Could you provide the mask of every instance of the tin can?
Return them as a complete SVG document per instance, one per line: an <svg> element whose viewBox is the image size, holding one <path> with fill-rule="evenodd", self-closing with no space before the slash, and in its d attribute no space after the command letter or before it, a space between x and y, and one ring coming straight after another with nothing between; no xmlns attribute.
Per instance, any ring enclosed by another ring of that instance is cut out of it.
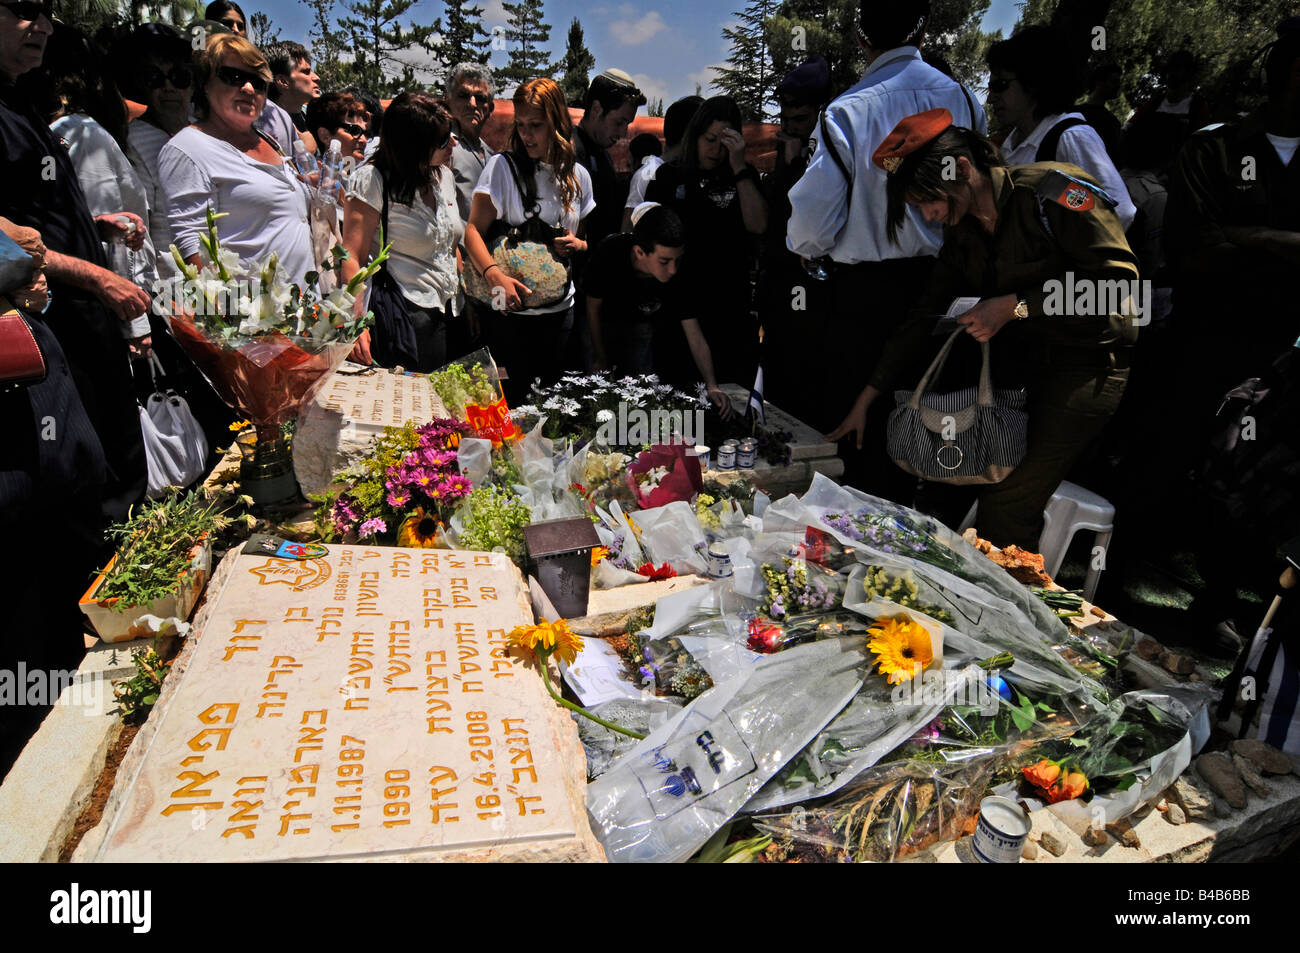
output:
<svg viewBox="0 0 1300 953"><path fill-rule="evenodd" d="M736 461L736 467L739 469L753 469L755 465L757 442L754 438L747 438L740 441L738 447Z"/></svg>
<svg viewBox="0 0 1300 953"><path fill-rule="evenodd" d="M724 544L719 541L715 541L708 547L708 577L715 579L726 578L732 576L733 569L729 553Z"/></svg>
<svg viewBox="0 0 1300 953"><path fill-rule="evenodd" d="M697 457L700 463L701 471L708 471L711 467L711 448L704 445L696 445L687 449L687 455Z"/></svg>
<svg viewBox="0 0 1300 953"><path fill-rule="evenodd" d="M727 440L719 447L716 460L718 470L732 470L736 468L737 448L737 442L734 440Z"/></svg>
<svg viewBox="0 0 1300 953"><path fill-rule="evenodd" d="M1018 863L1030 830L1030 822L1025 810L1013 801L1004 797L990 796L981 801L979 818L973 840L973 850L979 861L987 863Z"/></svg>

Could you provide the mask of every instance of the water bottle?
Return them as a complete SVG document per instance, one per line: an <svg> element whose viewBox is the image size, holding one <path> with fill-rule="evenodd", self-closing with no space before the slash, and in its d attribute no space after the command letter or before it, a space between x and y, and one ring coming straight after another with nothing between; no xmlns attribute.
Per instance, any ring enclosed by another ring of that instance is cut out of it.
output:
<svg viewBox="0 0 1300 953"><path fill-rule="evenodd" d="M314 155L308 151L301 139L296 139L293 144L293 162L301 177L311 185L315 186L319 183L320 175L320 167Z"/></svg>
<svg viewBox="0 0 1300 953"><path fill-rule="evenodd" d="M325 158L321 165L320 182L320 190L323 197L337 204L343 183L343 173L342 168L343 160L340 141L336 139L331 141L329 149Z"/></svg>

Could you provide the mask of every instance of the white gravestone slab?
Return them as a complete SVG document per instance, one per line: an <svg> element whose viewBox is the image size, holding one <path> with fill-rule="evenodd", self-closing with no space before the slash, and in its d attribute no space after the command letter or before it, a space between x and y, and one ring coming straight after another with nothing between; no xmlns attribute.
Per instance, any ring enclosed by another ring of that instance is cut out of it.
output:
<svg viewBox="0 0 1300 953"><path fill-rule="evenodd" d="M335 372L300 413L294 436L294 468L300 485L305 493L319 493L328 486L336 472L354 463L368 452L374 439L388 426L401 426L410 420L420 424L449 415L427 376L410 376L383 369L373 369L364 373Z"/></svg>
<svg viewBox="0 0 1300 953"><path fill-rule="evenodd" d="M295 561L241 553L212 605L185 668L151 715L146 748L118 778L96 861L182 861L394 859L603 859L588 827L582 800L586 766L570 719L548 698L537 673L505 647L509 630L532 619L521 575L504 554L333 545L322 559Z"/></svg>

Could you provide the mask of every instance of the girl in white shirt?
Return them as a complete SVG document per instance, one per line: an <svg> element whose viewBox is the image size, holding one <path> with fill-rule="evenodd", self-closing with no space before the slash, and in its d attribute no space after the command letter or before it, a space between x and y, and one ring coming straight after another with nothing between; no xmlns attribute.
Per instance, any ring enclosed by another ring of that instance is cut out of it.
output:
<svg viewBox="0 0 1300 953"><path fill-rule="evenodd" d="M405 307L382 315L377 310L375 328L363 333L354 355L356 359L428 373L460 354L447 354L448 321L461 312L458 247L465 231L457 207L453 173L449 166L454 142L451 113L432 95L419 92L399 94L385 114L386 135L374 159L359 167L350 180L344 208L343 243L350 254L343 265L343 276L349 279L379 251L379 232L387 193L387 225L383 240L393 245L383 268L404 299Z"/></svg>
<svg viewBox="0 0 1300 953"><path fill-rule="evenodd" d="M508 371L507 396L516 401L537 376L550 383L562 373L561 356L573 325L573 282L563 300L540 308L524 308L523 299L529 290L525 284L505 274L494 262L483 238L499 219L512 226L525 223L525 206L504 153L490 157L475 189L470 218L465 231L465 248L470 266L480 273L492 289L494 302L504 302L505 311L493 311L488 337L494 356ZM582 221L595 207L590 176L575 160L572 125L563 94L554 80L539 78L520 84L513 97L515 115L509 150L524 182L525 190L534 194L538 217L557 232L551 249L561 259L586 252Z"/></svg>

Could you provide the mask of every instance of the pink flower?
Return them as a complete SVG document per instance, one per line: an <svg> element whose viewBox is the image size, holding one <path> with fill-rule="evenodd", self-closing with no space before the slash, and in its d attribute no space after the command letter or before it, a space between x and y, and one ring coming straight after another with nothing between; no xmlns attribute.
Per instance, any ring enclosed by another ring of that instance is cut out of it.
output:
<svg viewBox="0 0 1300 953"><path fill-rule="evenodd" d="M394 486L390 483L388 486L388 492L386 498L389 505L395 508L403 508L410 502L411 496L411 492L407 487L401 486Z"/></svg>
<svg viewBox="0 0 1300 953"><path fill-rule="evenodd" d="M362 523L356 532L359 537L373 536L388 531L384 520L377 518L372 518Z"/></svg>

